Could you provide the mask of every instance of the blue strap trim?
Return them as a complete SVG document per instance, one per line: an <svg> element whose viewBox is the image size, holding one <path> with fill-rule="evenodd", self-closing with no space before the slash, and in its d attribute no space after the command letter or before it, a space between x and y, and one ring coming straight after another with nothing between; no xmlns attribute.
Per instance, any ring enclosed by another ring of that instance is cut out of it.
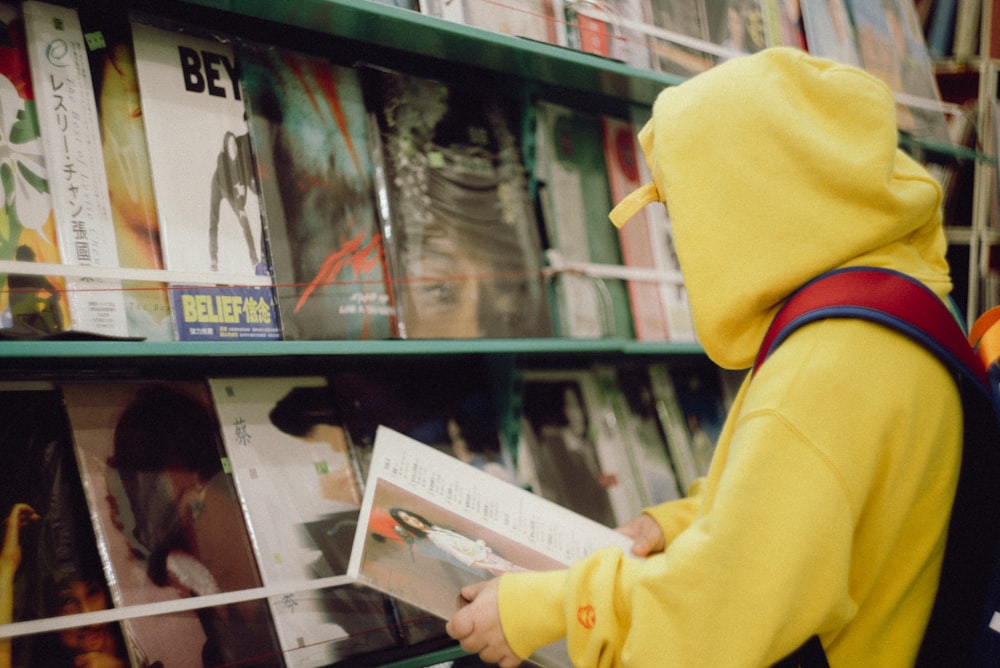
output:
<svg viewBox="0 0 1000 668"><path fill-rule="evenodd" d="M960 374L985 395L990 396L1000 409L1000 402L996 394L982 383L979 377L948 347L916 325L874 308L851 305L839 305L818 308L790 320L776 336L771 345L772 350L778 347L789 335L802 326L819 320L835 318L846 319L861 319L877 323L907 336L924 346L944 364L951 369Z"/></svg>

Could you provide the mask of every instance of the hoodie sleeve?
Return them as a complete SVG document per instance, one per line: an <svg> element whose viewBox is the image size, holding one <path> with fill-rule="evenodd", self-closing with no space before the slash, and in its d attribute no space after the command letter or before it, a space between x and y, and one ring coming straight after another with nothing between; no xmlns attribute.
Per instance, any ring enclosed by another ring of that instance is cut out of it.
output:
<svg viewBox="0 0 1000 668"><path fill-rule="evenodd" d="M765 416L747 421L740 430L747 441L727 467L728 484L719 489L710 511L699 517L661 553L640 562L615 549L604 549L574 564L568 571L505 575L501 581L499 605L502 623L512 649L523 657L565 633L574 665L589 666L757 666L772 663L794 649L817 628L836 628L853 616L854 608L846 589L853 515L841 483L822 456L788 425L775 417Z"/></svg>
<svg viewBox="0 0 1000 668"><path fill-rule="evenodd" d="M536 649L566 636L566 623L562 600L571 575L566 571L520 574L515 577L505 577L501 582L500 604L504 630L508 637L518 639L518 645L510 645L519 656L528 656ZM699 479L692 484L688 496L647 508L643 511L653 518L663 531L665 544L668 545L696 519L700 505L704 479ZM600 553L608 555L592 565L598 572L604 568L621 571L607 576L596 575L597 582L614 581L617 587L626 587L624 581L632 576L625 573L636 567L638 560L624 557L619 550L609 549ZM533 600L530 606L525 607L521 601ZM590 582L595 577L592 572L586 579Z"/></svg>

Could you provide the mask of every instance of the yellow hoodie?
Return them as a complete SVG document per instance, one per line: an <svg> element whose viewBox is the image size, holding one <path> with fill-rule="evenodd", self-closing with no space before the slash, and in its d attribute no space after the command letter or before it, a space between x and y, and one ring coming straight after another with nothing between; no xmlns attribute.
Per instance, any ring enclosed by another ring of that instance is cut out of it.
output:
<svg viewBox="0 0 1000 668"><path fill-rule="evenodd" d="M708 474L681 500L646 510L665 530L666 551L641 561L607 548L562 571L504 575L500 582L499 607L505 636L520 657L564 635L577 666L701 667L769 666L818 633L833 667L912 665L935 592L960 455L961 405L949 373L922 347L876 324L851 320L830 320L807 325L788 338L736 397ZM826 270L851 265L881 266L911 274L943 297L951 290L941 220L939 187L920 165L898 150L893 97L886 85L864 72L783 47L733 59L660 94L639 139L655 181L616 206L611 220L622 225L638 208L658 200L667 202L699 339L712 360L727 368L748 368L776 311L794 289Z"/></svg>

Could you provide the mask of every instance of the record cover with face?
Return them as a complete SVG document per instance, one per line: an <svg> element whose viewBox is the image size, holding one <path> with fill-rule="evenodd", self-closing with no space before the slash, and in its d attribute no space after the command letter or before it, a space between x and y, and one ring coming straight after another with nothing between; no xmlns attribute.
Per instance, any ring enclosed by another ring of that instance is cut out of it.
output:
<svg viewBox="0 0 1000 668"><path fill-rule="evenodd" d="M489 82L448 82L368 66L362 70L362 80L372 123L373 151L383 233L397 309L400 338L508 338L548 336L551 332L538 224L527 183L518 124L520 116Z"/></svg>
<svg viewBox="0 0 1000 668"><path fill-rule="evenodd" d="M89 511L100 546L105 571L115 606L176 603L180 609L168 614L136 617L125 622L127 633L137 652L150 662L161 661L166 665L223 665L284 666L283 658L266 601L255 599L197 608L198 598L243 592L263 586L237 492L222 449L220 429L205 382L109 381L61 385Z"/></svg>
<svg viewBox="0 0 1000 668"><path fill-rule="evenodd" d="M44 620L69 624L54 631L38 631L0 641L0 663L17 668L72 665L87 661L105 662L109 665L128 665L131 658L119 624L113 621L70 624L69 616L104 611L113 607L73 451L72 436L59 392L49 383L28 382L0 384L0 582L0 624Z"/></svg>

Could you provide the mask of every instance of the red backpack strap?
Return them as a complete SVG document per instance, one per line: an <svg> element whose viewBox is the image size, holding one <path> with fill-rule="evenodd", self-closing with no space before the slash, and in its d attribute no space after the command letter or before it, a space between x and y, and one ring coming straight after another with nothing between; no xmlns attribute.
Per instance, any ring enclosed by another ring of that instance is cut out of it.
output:
<svg viewBox="0 0 1000 668"><path fill-rule="evenodd" d="M874 321L907 335L923 344L948 367L964 375L989 394L989 384L985 367L972 348L961 327L943 301L925 285L902 273L882 268L862 267L848 267L829 272L814 279L792 294L776 315L764 338L753 367L754 373L774 349L797 328L805 324L827 318L850 318Z"/></svg>

